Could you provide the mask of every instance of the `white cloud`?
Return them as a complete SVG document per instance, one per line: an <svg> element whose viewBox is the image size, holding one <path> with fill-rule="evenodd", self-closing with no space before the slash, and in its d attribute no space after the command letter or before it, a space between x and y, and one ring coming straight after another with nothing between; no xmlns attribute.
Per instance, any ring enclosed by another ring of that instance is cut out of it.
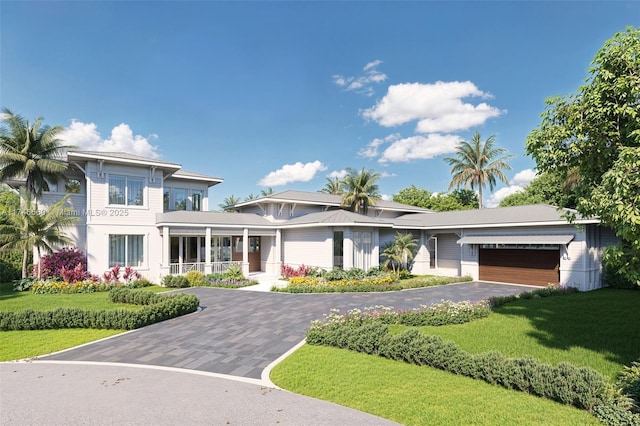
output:
<svg viewBox="0 0 640 426"><path fill-rule="evenodd" d="M514 193L522 191L524 187L530 183L536 176L536 172L531 169L524 169L516 174L511 180L509 186L503 187L494 192L485 203L486 207L497 207L501 201L508 196Z"/></svg>
<svg viewBox="0 0 640 426"><path fill-rule="evenodd" d="M332 77L335 84L343 88L347 91L355 91L356 93L363 94L367 96L372 96L374 92L372 86L374 84L383 82L387 79L387 75L377 70L377 67L383 62L380 60L375 60L368 63L363 67L364 75L347 77L337 74Z"/></svg>
<svg viewBox="0 0 640 426"><path fill-rule="evenodd" d="M386 194L381 194L381 199L387 201L391 201L392 199L392 195Z"/></svg>
<svg viewBox="0 0 640 426"><path fill-rule="evenodd" d="M148 139L156 139L157 135L153 134L146 138L140 135L134 135L129 125L122 123L112 129L110 137L106 139L103 139L97 129L96 123L83 123L73 119L70 126L65 129L61 135L67 145L75 145L77 150L96 151L125 152L137 155L153 158L159 158L158 147L150 143Z"/></svg>
<svg viewBox="0 0 640 426"><path fill-rule="evenodd" d="M361 112L364 118L375 121L385 127L390 127L417 121L416 132L423 133L446 133L467 129L484 123L487 119L501 115L502 111L483 102L477 105L461 101L465 98L473 97L490 98L491 95L480 90L471 81L459 82L445 82L439 81L433 84L411 83L406 83L389 86L387 93L376 105Z"/></svg>
<svg viewBox="0 0 640 426"><path fill-rule="evenodd" d="M380 177L382 178L391 177L396 177L397 175L396 173L392 173L384 172L384 171L380 173Z"/></svg>
<svg viewBox="0 0 640 426"><path fill-rule="evenodd" d="M343 169L344 170L336 171L332 171L332 172L328 174L328 177L333 179L337 178L338 179L342 179L348 174L347 170Z"/></svg>
<svg viewBox="0 0 640 426"><path fill-rule="evenodd" d="M385 138L376 138L369 142L366 147L360 149L357 154L358 157L371 158L376 158L379 154L379 147L385 143L392 142L401 138L400 134L397 133L386 136Z"/></svg>
<svg viewBox="0 0 640 426"><path fill-rule="evenodd" d="M327 168L324 164L316 160L317 161L305 163L297 162L294 164L286 164L281 168L266 175L258 184L265 187L274 186L280 186L295 182L307 182L313 179L318 172L326 170Z"/></svg>
<svg viewBox="0 0 640 426"><path fill-rule="evenodd" d="M523 187L529 184L536 176L536 172L531 169L526 169L517 173L511 181L510 180L511 185L517 185Z"/></svg>
<svg viewBox="0 0 640 426"><path fill-rule="evenodd" d="M461 139L458 135L449 135L431 134L426 136L417 135L394 141L389 147L385 149L378 161L381 163L392 162L407 162L412 160L427 159L433 158L442 154L454 152Z"/></svg>

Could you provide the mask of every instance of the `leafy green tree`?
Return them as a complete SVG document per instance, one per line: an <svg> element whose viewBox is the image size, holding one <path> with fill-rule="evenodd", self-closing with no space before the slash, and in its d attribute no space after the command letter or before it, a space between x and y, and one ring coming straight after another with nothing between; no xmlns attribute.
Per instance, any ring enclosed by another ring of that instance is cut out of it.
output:
<svg viewBox="0 0 640 426"><path fill-rule="evenodd" d="M400 271L408 268L408 262L413 259L417 246L417 239L410 233L404 233L397 232L393 241L384 246L381 255L386 260L382 263L385 268L390 266L395 275L399 275Z"/></svg>
<svg viewBox="0 0 640 426"><path fill-rule="evenodd" d="M7 125L0 127L0 181L5 181L12 178L25 178L27 190L30 196L39 198L43 191L50 189L46 180L55 181L65 178L63 173L67 168L67 164L63 158L64 151L73 146L65 146L58 137L63 128L59 126L42 126L42 118L36 119L33 124L4 107L2 121Z"/></svg>
<svg viewBox="0 0 640 426"><path fill-rule="evenodd" d="M336 177L334 179L326 178L327 181L325 185L319 192L335 195L341 195L344 193L344 189L345 185L344 181Z"/></svg>
<svg viewBox="0 0 640 426"><path fill-rule="evenodd" d="M636 182L640 142L640 30L629 26L625 31L614 34L596 54L589 70L589 76L576 93L563 97L549 98L539 126L531 132L526 141L526 150L535 160L539 171L559 173L564 179L573 183L577 196L577 211L586 216L597 215L622 238L623 242L613 250L616 260L615 265L628 280L640 285L640 279L637 261L640 257L640 218L637 201L638 186L627 187L625 182ZM611 259L612 255L610 250L604 260Z"/></svg>
<svg viewBox="0 0 640 426"><path fill-rule="evenodd" d="M342 204L349 207L351 211L367 214L369 206L373 206L380 197L379 189L376 182L380 178L380 174L371 169L366 171L363 167L360 172L351 168L347 168L347 174L344 179L345 184Z"/></svg>
<svg viewBox="0 0 640 426"><path fill-rule="evenodd" d="M500 203L499 207L536 204L543 203L552 205L563 208L575 208L576 204L576 197L574 192L568 185L566 180L556 173L545 173L537 176L527 185L523 189L504 198Z"/></svg>
<svg viewBox="0 0 640 426"><path fill-rule="evenodd" d="M19 250L23 251L22 278L26 278L29 250L34 247L40 259L42 252L52 252L55 246L69 245L74 242L64 233L63 229L71 226L79 220L69 213L69 209L65 207L68 195L50 207L39 209L37 202L25 191L21 192L21 205L20 209L5 211L0 224L0 251L5 252ZM37 277L40 278L40 270Z"/></svg>
<svg viewBox="0 0 640 426"><path fill-rule="evenodd" d="M0 252L0 282L7 282L18 279L20 278L22 261L22 253L19 249L14 251ZM17 211L20 207L20 200L19 195L4 184L0 184L0 224L5 220L6 211Z"/></svg>
<svg viewBox="0 0 640 426"><path fill-rule="evenodd" d="M495 135L491 135L482 143L480 133L474 132L472 142L462 141L456 149L455 157L448 157L444 159L451 167L452 180L448 189L463 186L472 190L478 189L478 208L483 208L483 189L487 184L492 191L498 180L508 183L504 170L512 170L507 161L513 156L507 154L506 149L495 147Z"/></svg>
<svg viewBox="0 0 640 426"><path fill-rule="evenodd" d="M392 201L421 208L431 208L431 198L433 194L428 190L423 188L419 188L414 185L406 188L401 189L398 193L392 196Z"/></svg>
<svg viewBox="0 0 640 426"><path fill-rule="evenodd" d="M458 189L448 193L444 193L434 194L427 190L422 188L417 188L414 184L410 187L401 189L398 193L393 195L393 201L405 204L437 211L443 211L462 210L475 208L478 203L477 195L472 191L464 189Z"/></svg>

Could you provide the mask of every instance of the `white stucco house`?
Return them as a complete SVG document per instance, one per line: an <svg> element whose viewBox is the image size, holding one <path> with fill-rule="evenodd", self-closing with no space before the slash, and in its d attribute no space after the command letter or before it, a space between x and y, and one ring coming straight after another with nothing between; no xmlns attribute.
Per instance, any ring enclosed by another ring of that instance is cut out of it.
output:
<svg viewBox="0 0 640 426"><path fill-rule="evenodd" d="M233 263L241 265L245 275L258 270L278 276L282 262L295 267L303 264L330 269L335 267L368 269L379 265L381 248L399 232L410 232L418 241L419 250L411 266L414 274L471 275L474 279L540 285L555 283L576 287L584 291L602 287L602 255L604 247L617 241L614 233L599 224L599 220L579 217L571 225L554 206L539 205L438 213L381 199L364 215L341 209L341 197L317 192L285 191L234 205L235 213L209 212L208 189L224 181L219 178L184 171L179 164L122 153L69 151L67 159L70 166L67 181L51 182L50 191L43 195L42 205L53 203L69 192L72 212L80 218L78 224L69 231L79 249L88 253L88 271L100 275L114 265L131 266L152 281L159 282L162 276L196 270L206 273L221 271Z"/></svg>

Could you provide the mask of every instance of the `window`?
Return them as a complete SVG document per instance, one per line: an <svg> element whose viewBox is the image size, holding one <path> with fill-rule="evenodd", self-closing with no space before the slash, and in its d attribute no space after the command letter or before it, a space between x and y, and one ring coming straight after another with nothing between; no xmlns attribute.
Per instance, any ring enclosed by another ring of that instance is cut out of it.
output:
<svg viewBox="0 0 640 426"><path fill-rule="evenodd" d="M343 267L343 247L344 245L343 241L344 237L343 235L343 231L334 231L333 236L333 266L342 269Z"/></svg>
<svg viewBox="0 0 640 426"><path fill-rule="evenodd" d="M142 206L144 203L144 179L120 176L110 176L109 181L109 204L136 206Z"/></svg>
<svg viewBox="0 0 640 426"><path fill-rule="evenodd" d="M44 180L46 181L48 188L48 192L58 192L58 182L56 181L51 181L47 179Z"/></svg>
<svg viewBox="0 0 640 426"><path fill-rule="evenodd" d="M169 210L170 204L170 189L168 188L164 190L163 197L163 209L165 210Z"/></svg>
<svg viewBox="0 0 640 426"><path fill-rule="evenodd" d="M372 232L353 232L353 246L354 250L353 263L353 267L362 269L366 271L370 268L371 264L372 238Z"/></svg>
<svg viewBox="0 0 640 426"><path fill-rule="evenodd" d="M173 189L174 198L173 209L176 210L186 210L187 200L187 190L185 189Z"/></svg>
<svg viewBox="0 0 640 426"><path fill-rule="evenodd" d="M144 235L109 235L109 267L117 266L130 266L139 267L144 265Z"/></svg>
<svg viewBox="0 0 640 426"><path fill-rule="evenodd" d="M194 190L192 192L192 210L195 211L200 211L201 209L202 191Z"/></svg>
<svg viewBox="0 0 640 426"><path fill-rule="evenodd" d="M81 191L81 185L79 180L75 179L70 179L65 182L65 191L66 193L79 194Z"/></svg>

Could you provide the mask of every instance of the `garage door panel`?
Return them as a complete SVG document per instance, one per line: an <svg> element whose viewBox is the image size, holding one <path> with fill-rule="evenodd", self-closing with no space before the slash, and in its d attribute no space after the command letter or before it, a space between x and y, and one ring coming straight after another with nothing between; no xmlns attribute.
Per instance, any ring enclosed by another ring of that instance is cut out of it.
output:
<svg viewBox="0 0 640 426"><path fill-rule="evenodd" d="M502 249L484 249L480 250L479 265L479 280L517 283L544 286L551 284L559 283L559 250Z"/></svg>

